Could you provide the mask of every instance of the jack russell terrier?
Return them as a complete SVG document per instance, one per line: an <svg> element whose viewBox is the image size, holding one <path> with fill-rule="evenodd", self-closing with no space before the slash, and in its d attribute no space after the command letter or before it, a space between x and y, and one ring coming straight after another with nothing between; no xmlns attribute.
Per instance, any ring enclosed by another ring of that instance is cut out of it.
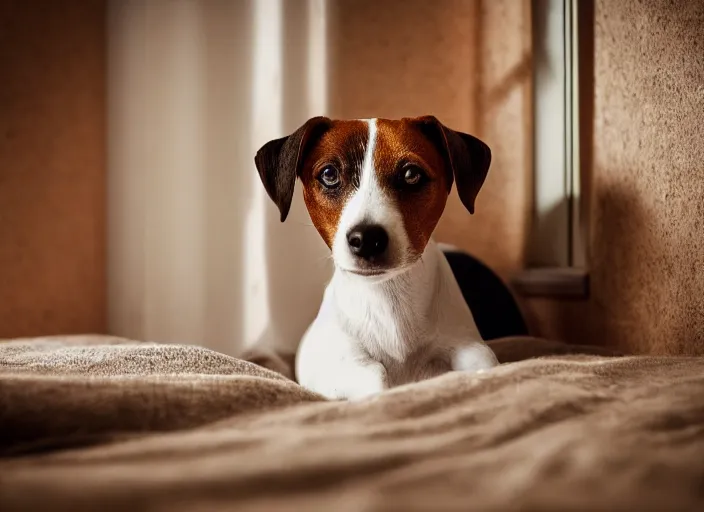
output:
<svg viewBox="0 0 704 512"><path fill-rule="evenodd" d="M296 377L301 385L331 399L354 399L376 394L384 389L437 376L450 371L479 371L498 365L497 358L483 340L443 252L431 236L443 212L454 181L463 205L473 214L475 199L488 173L492 152L480 139L449 129L432 116L395 120L377 119L340 121L321 117L312 118L291 135L268 142L258 152L254 160L265 190L280 210L282 223L288 215L297 178L302 181L304 200L313 223L332 252L335 272L326 289L320 311L300 342L296 359Z"/></svg>

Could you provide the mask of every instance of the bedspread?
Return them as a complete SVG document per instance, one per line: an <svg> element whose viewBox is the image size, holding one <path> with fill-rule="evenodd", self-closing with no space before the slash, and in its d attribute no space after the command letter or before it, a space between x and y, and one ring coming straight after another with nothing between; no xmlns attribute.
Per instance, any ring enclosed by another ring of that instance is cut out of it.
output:
<svg viewBox="0 0 704 512"><path fill-rule="evenodd" d="M193 346L155 344L98 336L9 340L0 344L0 510L182 510L293 511L704 510L704 358L627 356L611 358L608 351L585 347L571 347L532 338L507 339L490 342L503 365L481 374L452 373L420 383L403 386L362 401L328 401L275 372L245 361Z"/></svg>

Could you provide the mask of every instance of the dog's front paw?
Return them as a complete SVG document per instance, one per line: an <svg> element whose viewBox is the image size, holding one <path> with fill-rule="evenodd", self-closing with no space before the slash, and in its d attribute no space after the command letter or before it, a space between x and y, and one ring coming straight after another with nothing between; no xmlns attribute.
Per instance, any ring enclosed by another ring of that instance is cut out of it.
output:
<svg viewBox="0 0 704 512"><path fill-rule="evenodd" d="M321 372L299 372L299 384L329 399L337 400L341 399L358 400L374 395L384 390L387 386L386 369L379 363L374 362L363 364L349 364L330 365Z"/></svg>
<svg viewBox="0 0 704 512"><path fill-rule="evenodd" d="M452 366L454 371L475 372L483 371L494 367L499 364L497 359L494 353L487 345L482 342L477 342L466 346L458 347L454 353Z"/></svg>
<svg viewBox="0 0 704 512"><path fill-rule="evenodd" d="M383 391L387 386L386 370L382 364L376 362L355 368L351 373L345 389L343 393L345 398L352 400L360 400L377 394Z"/></svg>

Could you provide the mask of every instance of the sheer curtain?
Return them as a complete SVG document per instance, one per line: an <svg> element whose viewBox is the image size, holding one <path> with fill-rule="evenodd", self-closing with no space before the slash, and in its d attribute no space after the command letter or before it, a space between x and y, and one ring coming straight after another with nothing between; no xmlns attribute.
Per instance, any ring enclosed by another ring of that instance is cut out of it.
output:
<svg viewBox="0 0 704 512"><path fill-rule="evenodd" d="M109 12L109 215L109 329L112 334L143 340L195 343L232 354L257 342L294 346L317 311L329 270L328 251L310 223L301 198L296 196L289 219L282 225L260 183L252 160L257 149L268 140L287 134L313 115L327 114L325 0L112 0Z"/></svg>

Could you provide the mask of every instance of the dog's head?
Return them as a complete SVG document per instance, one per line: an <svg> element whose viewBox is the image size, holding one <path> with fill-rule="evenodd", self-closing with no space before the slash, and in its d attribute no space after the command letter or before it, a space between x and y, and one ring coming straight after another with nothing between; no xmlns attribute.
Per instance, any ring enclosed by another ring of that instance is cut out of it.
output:
<svg viewBox="0 0 704 512"><path fill-rule="evenodd" d="M315 227L332 251L336 266L347 272L368 276L390 276L408 267L421 256L442 214L453 182L465 207L473 214L475 200L489 169L491 153L487 145L475 137L449 129L432 116L415 118L338 121L322 117L312 118L291 135L265 144L256 154L255 163L262 181L269 195L279 208L282 222L287 218L297 177L302 181L305 203Z"/></svg>

